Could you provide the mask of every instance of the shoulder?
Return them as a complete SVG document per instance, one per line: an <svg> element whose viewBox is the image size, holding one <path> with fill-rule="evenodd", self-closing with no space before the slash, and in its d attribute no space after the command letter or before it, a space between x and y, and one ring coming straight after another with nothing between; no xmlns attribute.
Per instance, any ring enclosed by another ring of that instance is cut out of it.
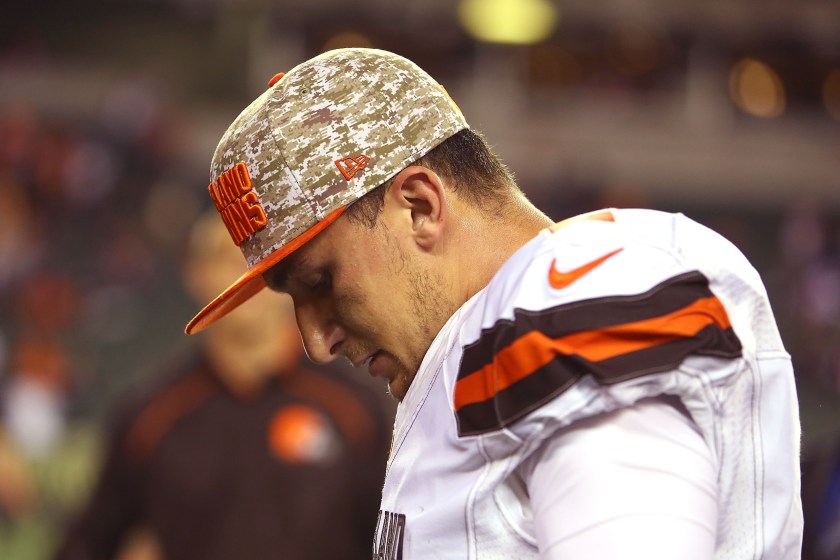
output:
<svg viewBox="0 0 840 560"><path fill-rule="evenodd" d="M710 289L708 279L680 256L674 234L679 216L649 210L611 211L607 215L574 220L548 230L508 262L488 286L477 308L479 318L464 327L462 353L453 390L453 402L460 435L473 435L501 429L557 397L585 377L604 385L617 384L632 378L673 368L692 352L734 356L741 351L724 309Z"/></svg>
<svg viewBox="0 0 840 560"><path fill-rule="evenodd" d="M486 299L504 304L489 311L503 315L515 308L538 310L558 304L599 297L644 292L665 279L689 270L680 257L676 236L676 224L680 215L648 210L605 210L575 217L558 223L544 230L510 259L497 273L488 286Z"/></svg>

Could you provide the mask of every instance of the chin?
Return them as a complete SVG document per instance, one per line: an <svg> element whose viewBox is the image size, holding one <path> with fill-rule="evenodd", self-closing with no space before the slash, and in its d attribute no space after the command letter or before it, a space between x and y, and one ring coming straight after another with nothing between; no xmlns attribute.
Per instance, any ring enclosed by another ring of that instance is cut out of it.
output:
<svg viewBox="0 0 840 560"><path fill-rule="evenodd" d="M403 372L399 372L388 384L388 389L390 394L396 401L401 402L405 397L415 376L414 373L407 375Z"/></svg>
<svg viewBox="0 0 840 560"><path fill-rule="evenodd" d="M392 398L398 402L402 402L405 396L406 392L399 388L400 389L395 388L393 384L388 384L388 392Z"/></svg>

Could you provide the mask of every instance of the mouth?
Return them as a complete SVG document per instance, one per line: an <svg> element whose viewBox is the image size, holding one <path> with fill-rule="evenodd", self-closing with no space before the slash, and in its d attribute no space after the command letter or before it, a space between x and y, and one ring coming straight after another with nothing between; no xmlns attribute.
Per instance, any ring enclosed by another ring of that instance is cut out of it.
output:
<svg viewBox="0 0 840 560"><path fill-rule="evenodd" d="M360 359L351 360L351 363L354 368L360 368L366 366L370 367L371 364L381 352L381 350L377 350Z"/></svg>
<svg viewBox="0 0 840 560"><path fill-rule="evenodd" d="M352 365L357 368L367 366L368 372L371 377L383 379L387 383L388 391L395 400L402 401L406 391L406 376L395 357L386 351L378 349L362 358L352 360Z"/></svg>
<svg viewBox="0 0 840 560"><path fill-rule="evenodd" d="M377 367L380 361L379 359L383 354L381 350L376 350L366 361L367 366L370 375L374 377L382 375L381 368Z"/></svg>
<svg viewBox="0 0 840 560"><path fill-rule="evenodd" d="M398 376L398 369L395 369L395 362L392 355L381 349L378 349L362 357L351 360L351 364L356 368L367 367L369 375L374 378L380 378L386 381L389 387L389 391L393 389L392 385L396 380Z"/></svg>
<svg viewBox="0 0 840 560"><path fill-rule="evenodd" d="M377 350L368 356L362 363L362 365L366 365L370 376L373 377L383 378L390 383L393 379L394 374L392 361L388 359L390 355L382 350Z"/></svg>

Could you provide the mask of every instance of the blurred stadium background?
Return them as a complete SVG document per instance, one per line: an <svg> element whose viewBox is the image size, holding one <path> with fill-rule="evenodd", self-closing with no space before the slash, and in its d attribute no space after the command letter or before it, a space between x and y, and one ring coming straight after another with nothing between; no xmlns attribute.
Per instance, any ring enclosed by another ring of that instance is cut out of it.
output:
<svg viewBox="0 0 840 560"><path fill-rule="evenodd" d="M210 202L205 193L208 163L218 138L238 112L265 88L268 78L321 51L342 46L370 46L392 50L416 61L444 84L474 127L482 131L517 174L528 195L557 219L602 206L642 206L682 211L729 236L753 261L763 274L798 375L804 428L803 460L840 445L840 5L828 0L783 1L549 0L427 0L415 2L312 0L129 0L62 2L31 0L4 6L0 28L0 476L0 559L19 560L47 558L66 517L84 496L96 468L103 420L112 404L190 342L181 329L197 308L181 289L178 266L187 227Z"/></svg>

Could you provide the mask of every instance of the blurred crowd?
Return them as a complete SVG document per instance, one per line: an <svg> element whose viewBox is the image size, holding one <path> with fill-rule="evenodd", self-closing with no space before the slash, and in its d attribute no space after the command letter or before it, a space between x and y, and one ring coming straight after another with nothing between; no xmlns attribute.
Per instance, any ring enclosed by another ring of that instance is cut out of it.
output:
<svg viewBox="0 0 840 560"><path fill-rule="evenodd" d="M204 191L205 168L197 168L183 156L183 147L189 140L190 126L179 106L146 82L119 82L108 91L95 114L86 116L49 113L24 100L0 106L0 557L19 560L44 558L55 544L67 517L85 497L97 467L103 417L112 403L185 342L181 328L195 310L182 288L177 271L188 227L209 203ZM699 206L678 208L728 236L751 258L763 275L799 379L804 433L803 462L822 462L821 452L840 443L840 215L811 204L765 209ZM625 203L608 185L567 189L562 185L522 185L556 219L600 206ZM654 198L640 203L663 208ZM805 488L810 491L810 470L806 469Z"/></svg>
<svg viewBox="0 0 840 560"><path fill-rule="evenodd" d="M179 112L149 84L125 82L110 88L95 116L51 114L24 100L0 106L0 558L38 558L47 552L65 515L81 500L92 472L98 438L90 427L102 418L115 396L125 391L155 360L159 362L180 343L181 324L192 309L184 297L177 270L186 232L204 202L194 182L204 174L186 168L180 149L185 141Z"/></svg>

